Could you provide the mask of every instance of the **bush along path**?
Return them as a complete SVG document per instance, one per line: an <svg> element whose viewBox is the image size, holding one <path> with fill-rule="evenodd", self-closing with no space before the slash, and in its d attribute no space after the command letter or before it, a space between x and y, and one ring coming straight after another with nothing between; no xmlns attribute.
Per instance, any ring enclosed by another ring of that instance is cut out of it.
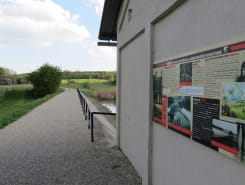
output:
<svg viewBox="0 0 245 185"><path fill-rule="evenodd" d="M141 185L140 179L134 169L122 153L114 147L112 148L104 142L102 134L99 134L101 130L96 130L96 143L90 143L89 130L87 128L87 123L82 116L80 103L77 95L76 90L68 89L63 93L46 102L4 129L0 130L0 185L46 185L50 184L55 185Z"/></svg>

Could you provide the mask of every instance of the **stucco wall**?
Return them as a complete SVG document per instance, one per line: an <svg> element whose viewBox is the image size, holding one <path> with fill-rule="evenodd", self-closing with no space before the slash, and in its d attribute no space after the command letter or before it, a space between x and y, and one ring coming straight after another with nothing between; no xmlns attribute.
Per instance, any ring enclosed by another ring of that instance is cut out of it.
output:
<svg viewBox="0 0 245 185"><path fill-rule="evenodd" d="M152 179L154 185L245 185L245 165L235 161L223 155L172 131L155 124L153 125L153 129L149 131L151 122L146 122L151 114L147 110L150 97L148 91L151 86L148 75L149 68L149 64L154 61L176 56L184 53L201 49L243 37L245 37L245 16L244 14L245 0L204 0L200 1L194 0L188 0L166 17L150 26L152 22L157 16L162 14L175 1L167 0L139 1L134 0L134 4L130 0L127 8L132 8L132 20L128 21L126 12L124 20L122 10L118 20L124 22L118 28L118 40L121 70L120 75L121 79L120 84L120 118L119 122L120 126L120 142L122 150L130 159L143 179L143 184L147 184L147 168L151 168L148 164L148 155L151 155L148 149L152 149ZM141 30L150 28L152 28L152 39L150 43L146 41L150 35L145 33L137 37L132 41L129 40ZM153 51L151 57L147 57L147 53L149 48ZM147 138L152 134L153 138Z"/></svg>
<svg viewBox="0 0 245 185"><path fill-rule="evenodd" d="M205 0L201 1L189 0L167 17L154 25L153 36L153 49L154 51L153 60L159 60L170 57L215 45L221 43L237 39L245 35L245 24L243 10L245 6L245 1L239 0L232 1L224 0ZM224 156L219 153L199 144L173 132L154 124L153 135L153 185L160 185L164 184L169 185L181 185L185 184L192 185L232 185L245 185L245 165L232 160Z"/></svg>
<svg viewBox="0 0 245 185"><path fill-rule="evenodd" d="M139 174L145 175L147 168L146 164L147 152L147 143L148 137L147 133L148 127L148 123L147 121L149 116L148 111L147 104L149 104L149 99L143 99L141 98L147 96L147 90L148 86L146 85L147 77L144 73L147 69L147 61L144 61L145 55L145 47L144 33L143 33L129 43L126 47L121 50L121 61L123 61L121 64L121 100L122 100L120 104L121 108L120 115L120 146L123 151L134 165L137 170ZM142 47L137 47L140 45Z"/></svg>

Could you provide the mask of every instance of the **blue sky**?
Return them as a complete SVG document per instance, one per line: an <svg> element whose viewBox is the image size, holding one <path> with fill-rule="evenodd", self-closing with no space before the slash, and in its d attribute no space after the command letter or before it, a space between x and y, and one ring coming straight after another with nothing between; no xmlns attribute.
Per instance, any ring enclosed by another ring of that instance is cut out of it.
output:
<svg viewBox="0 0 245 185"><path fill-rule="evenodd" d="M109 47L100 47L96 46L104 0L20 0L0 0L0 66L8 68L20 73L26 73L31 72L46 63L61 67L62 70L75 70L86 71L105 70L107 71L116 70L116 49Z"/></svg>

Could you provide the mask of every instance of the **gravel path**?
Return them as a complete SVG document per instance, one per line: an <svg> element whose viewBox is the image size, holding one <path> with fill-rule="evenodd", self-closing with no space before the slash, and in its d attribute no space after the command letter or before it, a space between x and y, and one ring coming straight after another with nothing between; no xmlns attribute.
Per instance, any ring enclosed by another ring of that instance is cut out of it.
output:
<svg viewBox="0 0 245 185"><path fill-rule="evenodd" d="M111 147L104 142L104 138L98 129L95 134L96 142L90 144L90 134L87 128L87 121L82 120L81 109L76 91L70 89L38 107L28 114L17 121L11 124L0 131L0 185L140 185L140 179L137 175L134 169L122 153L116 149Z"/></svg>

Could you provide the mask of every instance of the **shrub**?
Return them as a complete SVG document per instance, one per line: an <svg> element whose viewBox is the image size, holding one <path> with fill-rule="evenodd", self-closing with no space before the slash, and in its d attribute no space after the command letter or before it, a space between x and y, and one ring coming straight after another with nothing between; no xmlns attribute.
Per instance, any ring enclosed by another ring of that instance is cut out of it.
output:
<svg viewBox="0 0 245 185"><path fill-rule="evenodd" d="M114 76L110 79L110 81L112 85L116 85L117 81L116 75Z"/></svg>
<svg viewBox="0 0 245 185"><path fill-rule="evenodd" d="M87 80L87 82L83 82L82 85L83 88L88 89L90 88L90 84Z"/></svg>
<svg viewBox="0 0 245 185"><path fill-rule="evenodd" d="M36 97L42 97L48 94L50 94L56 92L61 82L62 77L62 73L59 67L52 66L48 64L45 64L42 66L37 70L29 74L29 79L32 84L33 84L33 96Z"/></svg>

